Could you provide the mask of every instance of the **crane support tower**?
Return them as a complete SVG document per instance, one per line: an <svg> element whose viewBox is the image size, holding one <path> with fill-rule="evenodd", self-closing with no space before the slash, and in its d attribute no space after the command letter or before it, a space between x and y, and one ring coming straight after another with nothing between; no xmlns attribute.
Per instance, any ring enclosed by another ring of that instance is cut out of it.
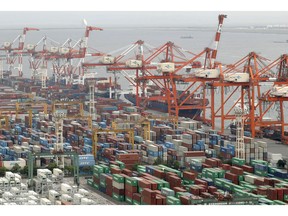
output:
<svg viewBox="0 0 288 216"><path fill-rule="evenodd" d="M88 80L89 90L89 114L92 119L92 120L96 120L95 105L95 97L94 99L95 93L95 88L96 80Z"/></svg>
<svg viewBox="0 0 288 216"><path fill-rule="evenodd" d="M245 154L244 137L244 126L243 109L240 107L235 107L234 112L235 112L236 120L236 157L243 159L245 159Z"/></svg>
<svg viewBox="0 0 288 216"><path fill-rule="evenodd" d="M63 152L63 120L66 116L66 114L61 112L56 112L52 114L54 115L53 116L55 121L55 126L56 142L54 146L54 153L59 153ZM59 159L57 155L56 157L56 163L58 167L59 165ZM62 168L64 168L64 157L63 156L61 161L62 163Z"/></svg>

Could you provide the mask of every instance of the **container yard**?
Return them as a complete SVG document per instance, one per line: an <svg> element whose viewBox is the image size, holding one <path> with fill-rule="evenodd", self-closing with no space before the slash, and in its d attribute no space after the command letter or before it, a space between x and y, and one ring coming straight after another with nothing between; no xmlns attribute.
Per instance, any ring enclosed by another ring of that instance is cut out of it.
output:
<svg viewBox="0 0 288 216"><path fill-rule="evenodd" d="M67 42L57 47L46 36L34 44L25 44L25 37L40 29L24 27L22 33L12 42L5 42L0 50L4 57L0 61L0 205L288 205L288 134L285 130L286 125L284 104L287 91L287 55L282 53L278 59L266 64L262 64L266 59L253 52L233 64L224 65L216 61L218 45L226 16L220 13L213 43L215 49L205 48L200 53L192 55L170 41L155 49L147 51L145 42L141 40L135 42L118 55L113 55L103 52L91 53L87 43L91 33L96 34L104 29L85 24L84 36L73 45ZM110 77L96 77L92 69L105 68ZM129 91L117 81L121 75L133 86ZM265 114L274 106L276 119L268 119ZM22 71L25 60L29 65L28 72ZM16 76L12 68L16 63L19 67ZM262 87L269 82L268 90ZM126 71L133 72L132 77ZM216 101L221 101L219 108ZM22 76L30 73L29 77ZM224 124L230 121L229 126ZM19 38L18 48L16 42Z"/></svg>

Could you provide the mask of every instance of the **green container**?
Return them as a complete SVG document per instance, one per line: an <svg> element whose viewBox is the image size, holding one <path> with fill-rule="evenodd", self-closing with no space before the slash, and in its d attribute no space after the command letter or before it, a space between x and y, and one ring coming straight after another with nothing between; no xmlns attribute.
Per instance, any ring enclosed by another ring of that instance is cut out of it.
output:
<svg viewBox="0 0 288 216"><path fill-rule="evenodd" d="M123 195L119 195L115 193L113 193L112 197L116 200L117 200L121 202L125 201L124 200L124 196Z"/></svg>
<svg viewBox="0 0 288 216"><path fill-rule="evenodd" d="M125 178L122 176L118 174L114 174L112 175L113 177L113 181L115 181L119 183L124 183L125 182Z"/></svg>
<svg viewBox="0 0 288 216"><path fill-rule="evenodd" d="M162 181L157 179L150 180L153 181L151 182L157 183L157 189L160 190L162 190L160 189L164 186L163 185Z"/></svg>
<svg viewBox="0 0 288 216"><path fill-rule="evenodd" d="M240 166L245 165L245 159L241 159L236 157L233 157L232 160L232 165L239 165Z"/></svg>
<svg viewBox="0 0 288 216"><path fill-rule="evenodd" d="M175 197L179 199L180 196L185 195L188 193L186 192L176 192Z"/></svg>
<svg viewBox="0 0 288 216"><path fill-rule="evenodd" d="M133 200L133 205L141 205L141 203L135 200Z"/></svg>
<svg viewBox="0 0 288 216"><path fill-rule="evenodd" d="M264 176L263 177L268 175L268 172L266 171L254 170L254 173L260 176Z"/></svg>
<svg viewBox="0 0 288 216"><path fill-rule="evenodd" d="M93 176L97 178L98 180L100 178L100 174L102 173L93 173Z"/></svg>
<svg viewBox="0 0 288 216"><path fill-rule="evenodd" d="M232 184L228 182L224 182L223 185L224 188L228 190L232 190L233 188Z"/></svg>
<svg viewBox="0 0 288 216"><path fill-rule="evenodd" d="M236 189L239 190L244 190L245 188L241 186L237 185L234 184L233 187L233 191L234 193Z"/></svg>
<svg viewBox="0 0 288 216"><path fill-rule="evenodd" d="M186 185L191 185L192 184L193 186L194 182L193 180L183 180L183 184Z"/></svg>
<svg viewBox="0 0 288 216"><path fill-rule="evenodd" d="M267 165L268 167L268 162L263 160L253 160L250 162L251 166L255 166L253 165L258 164Z"/></svg>
<svg viewBox="0 0 288 216"><path fill-rule="evenodd" d="M138 193L141 193L143 190L143 188L139 187L138 188Z"/></svg>
<svg viewBox="0 0 288 216"><path fill-rule="evenodd" d="M95 183L94 182L93 187L98 190L99 190L99 185Z"/></svg>
<svg viewBox="0 0 288 216"><path fill-rule="evenodd" d="M171 172L176 173L180 178L182 173L179 171L166 166L161 164L162 165L158 165L159 168L163 170L165 171L163 172Z"/></svg>
<svg viewBox="0 0 288 216"><path fill-rule="evenodd" d="M236 189L234 189L234 194L238 197L245 197L246 196L247 198L248 194L248 193L242 190Z"/></svg>
<svg viewBox="0 0 288 216"><path fill-rule="evenodd" d="M110 169L109 167L103 164L99 165L103 168L103 172L105 173L109 173Z"/></svg>
<svg viewBox="0 0 288 216"><path fill-rule="evenodd" d="M257 187L252 185L244 185L243 187L250 192L251 192L255 189L257 189Z"/></svg>
<svg viewBox="0 0 288 216"><path fill-rule="evenodd" d="M125 169L125 164L123 162L115 160L117 161L114 161L118 164L121 170L124 169Z"/></svg>
<svg viewBox="0 0 288 216"><path fill-rule="evenodd" d="M133 202L131 198L127 197L125 197L125 201L130 204L133 204Z"/></svg>
<svg viewBox="0 0 288 216"><path fill-rule="evenodd" d="M104 173L104 168L99 165L94 165L93 168L93 173Z"/></svg>
<svg viewBox="0 0 288 216"><path fill-rule="evenodd" d="M219 187L223 187L223 180L221 179L216 178L215 181L215 185Z"/></svg>
<svg viewBox="0 0 288 216"><path fill-rule="evenodd" d="M166 181L161 179L160 181L161 181L163 186L161 187L165 187L170 188L170 183Z"/></svg>
<svg viewBox="0 0 288 216"><path fill-rule="evenodd" d="M88 185L92 187L93 187L93 182L94 184L93 180L89 179L88 178L87 183Z"/></svg>
<svg viewBox="0 0 288 216"><path fill-rule="evenodd" d="M138 180L131 177L127 177L126 179L125 177L125 184L127 184L133 186L137 186L138 184Z"/></svg>
<svg viewBox="0 0 288 216"><path fill-rule="evenodd" d="M198 177L197 175L198 178L202 178L202 173L198 173Z"/></svg>
<svg viewBox="0 0 288 216"><path fill-rule="evenodd" d="M106 182L104 181L100 181L100 186L105 187L106 187Z"/></svg>
<svg viewBox="0 0 288 216"><path fill-rule="evenodd" d="M288 205L286 203L278 200L274 200L273 203L274 201L274 205Z"/></svg>
<svg viewBox="0 0 288 216"><path fill-rule="evenodd" d="M288 195L284 195L284 201L288 201Z"/></svg>
<svg viewBox="0 0 288 216"><path fill-rule="evenodd" d="M181 205L180 199L178 199L173 196L167 196L167 200L166 201L167 205Z"/></svg>
<svg viewBox="0 0 288 216"><path fill-rule="evenodd" d="M238 181L244 181L244 176L243 175L239 175L238 177Z"/></svg>

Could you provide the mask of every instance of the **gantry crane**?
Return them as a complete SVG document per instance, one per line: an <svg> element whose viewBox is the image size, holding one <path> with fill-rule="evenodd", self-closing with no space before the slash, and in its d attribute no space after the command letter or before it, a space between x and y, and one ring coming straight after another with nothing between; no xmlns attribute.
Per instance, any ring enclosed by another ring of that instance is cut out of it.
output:
<svg viewBox="0 0 288 216"><path fill-rule="evenodd" d="M6 62L8 66L8 71L12 72L13 66L18 58L18 75L22 77L23 76L22 67L23 69L23 64L22 60L24 45L26 37L27 32L30 31L39 31L39 29L35 28L31 28L25 27L23 30L22 34L17 36L12 42L4 42L3 47L4 48L0 48L0 50L2 50L6 52ZM18 39L19 41L18 47L12 48L13 45Z"/></svg>
<svg viewBox="0 0 288 216"><path fill-rule="evenodd" d="M72 44L72 40L68 38L65 42L54 55L48 57L51 59L54 59L53 64L52 62L55 78L59 80L59 78L64 75L67 81L68 86L69 85L73 83L73 74L76 74L77 70L79 70L79 76L83 78L84 74L84 70L82 67L82 63L84 63L84 59L87 51L88 46L88 42L89 36L91 31L101 31L104 29L100 28L91 26L87 26L85 22L86 27L84 37L76 42L73 46ZM79 59L79 62L76 67L73 66L72 61L74 59ZM76 49L77 45L79 48L79 50ZM60 62L62 59L63 63L61 64Z"/></svg>
<svg viewBox="0 0 288 216"><path fill-rule="evenodd" d="M3 125L5 129L8 129L9 127L9 116L7 115L0 115L0 129L4 128L3 127ZM3 119L4 121L4 126L2 123Z"/></svg>
<svg viewBox="0 0 288 216"><path fill-rule="evenodd" d="M32 127L32 119L33 115L32 110L33 112L33 106L38 105L42 106L44 114L48 114L48 105L47 103L43 103L35 101L31 102L16 102L15 106L16 116L16 120L18 117L20 112L27 112L28 110L29 118L29 123L28 127Z"/></svg>
<svg viewBox="0 0 288 216"><path fill-rule="evenodd" d="M80 116L84 116L83 102L82 104L82 102L72 101L65 102L61 101L54 101L52 104L52 113L55 113L57 109L61 108L62 109L67 109L72 106L78 106L79 108L79 114Z"/></svg>
<svg viewBox="0 0 288 216"><path fill-rule="evenodd" d="M132 149L134 149L134 129L92 129L92 153L94 156L95 160L97 160L97 152L98 136L99 134L116 133L122 133L124 132L129 134L129 143L133 144L132 145Z"/></svg>
<svg viewBox="0 0 288 216"><path fill-rule="evenodd" d="M134 121L129 120L122 120L122 119L117 122L116 120L112 121L111 126L112 129L115 130L118 128L118 123L132 123L136 125L140 125L143 129L143 131L142 135L144 140L151 140L150 131L151 131L150 122L148 118L144 117L143 119L143 117L138 120Z"/></svg>

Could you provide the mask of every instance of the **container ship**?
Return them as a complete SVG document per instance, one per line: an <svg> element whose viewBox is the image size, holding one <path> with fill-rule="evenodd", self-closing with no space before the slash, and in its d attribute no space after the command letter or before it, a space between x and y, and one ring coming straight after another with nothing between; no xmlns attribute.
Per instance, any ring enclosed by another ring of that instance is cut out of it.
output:
<svg viewBox="0 0 288 216"><path fill-rule="evenodd" d="M159 100L155 101L149 101L146 106L147 109L149 109L166 113L168 112L168 105L166 101L162 100ZM184 106L206 106L210 103L208 99L203 100L200 96L199 94L194 94L185 102ZM192 118L190 119L200 120L201 118L200 116L202 111L201 109L195 108L196 109L191 109L179 110L179 116L183 117ZM124 94L125 99L126 99L134 105L136 105L136 94L133 92L131 92L127 94ZM147 95L155 96L155 92L158 96L162 93L158 90L153 89L150 85L147 90L148 94ZM184 92L180 90L177 93L178 96L182 94ZM153 92L153 94L150 93Z"/></svg>

